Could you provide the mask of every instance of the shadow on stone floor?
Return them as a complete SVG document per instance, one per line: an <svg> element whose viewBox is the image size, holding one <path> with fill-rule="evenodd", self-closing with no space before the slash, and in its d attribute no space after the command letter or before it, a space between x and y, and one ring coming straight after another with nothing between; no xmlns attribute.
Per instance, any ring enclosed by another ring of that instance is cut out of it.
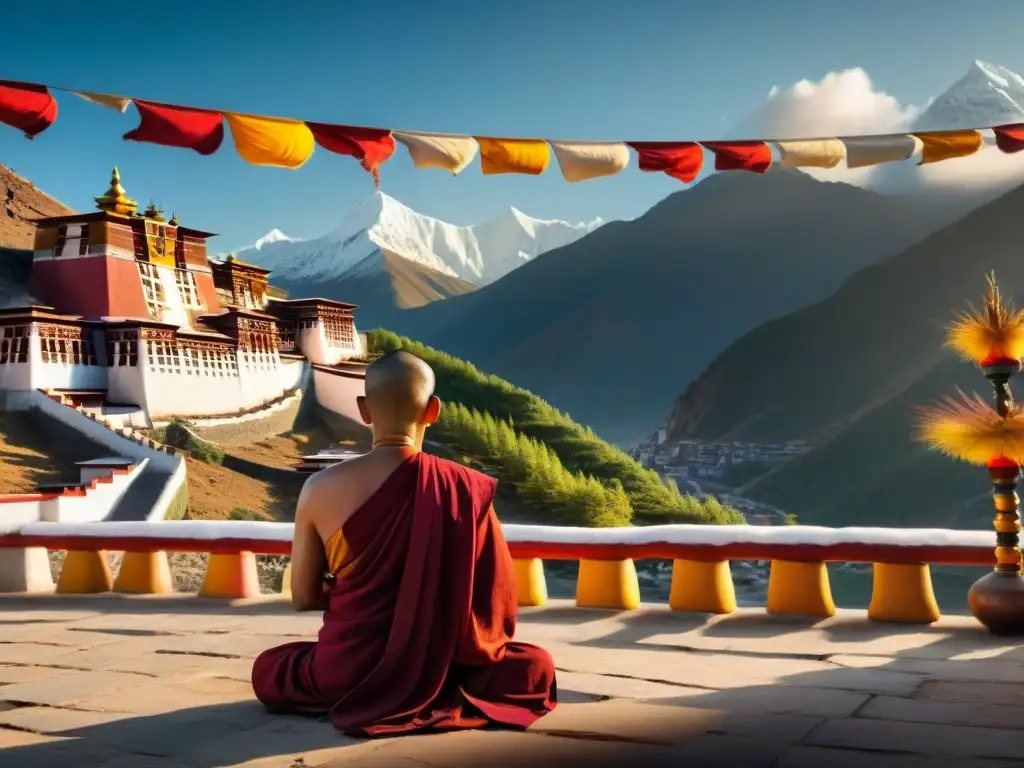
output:
<svg viewBox="0 0 1024 768"><path fill-rule="evenodd" d="M373 743L344 736L323 719L268 714L257 701L247 701L197 707L152 715L129 715L117 713L82 713L97 719L111 718L106 722L67 729L54 734L59 740L0 749L0 766L102 765L104 761L123 755L143 756L135 765L143 765L147 756L155 767L165 765L161 760L192 766L234 765L262 759L283 756L299 758L306 753Z"/></svg>

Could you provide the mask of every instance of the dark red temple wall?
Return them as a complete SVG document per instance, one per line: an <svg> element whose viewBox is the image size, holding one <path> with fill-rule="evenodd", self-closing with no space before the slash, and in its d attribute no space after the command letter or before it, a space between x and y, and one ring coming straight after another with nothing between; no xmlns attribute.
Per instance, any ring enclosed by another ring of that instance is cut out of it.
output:
<svg viewBox="0 0 1024 768"><path fill-rule="evenodd" d="M145 318L149 316L137 267L134 261L101 257L60 259L38 261L33 265L32 284L33 293L44 303L54 307L58 312L81 315L87 318L97 318L105 316Z"/></svg>
<svg viewBox="0 0 1024 768"><path fill-rule="evenodd" d="M134 260L115 258L107 258L107 299L109 310L106 314L113 317L148 318L150 317L137 264Z"/></svg>

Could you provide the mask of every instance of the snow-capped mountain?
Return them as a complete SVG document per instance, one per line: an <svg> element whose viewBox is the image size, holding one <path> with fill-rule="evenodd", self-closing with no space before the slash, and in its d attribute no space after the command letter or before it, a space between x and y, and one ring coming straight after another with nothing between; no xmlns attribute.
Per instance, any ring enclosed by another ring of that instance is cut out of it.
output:
<svg viewBox="0 0 1024 768"><path fill-rule="evenodd" d="M976 60L964 76L939 96L933 100L914 122L913 130L950 130L983 127L1024 121L1024 78L1004 67Z"/></svg>
<svg viewBox="0 0 1024 768"><path fill-rule="evenodd" d="M265 245L283 242L295 242L295 239L289 237L279 230L275 228L262 237L256 240L252 247L253 249L258 250L262 249Z"/></svg>
<svg viewBox="0 0 1024 768"><path fill-rule="evenodd" d="M349 214L338 229L319 238L308 240L294 240L275 229L248 248L238 252L239 257L272 271L273 279L290 283L364 276L383 269L382 254L389 253L445 275L480 285L491 283L538 255L573 242L602 225L602 220L579 224L534 219L513 208L491 220L477 226L457 226L416 212L379 190Z"/></svg>

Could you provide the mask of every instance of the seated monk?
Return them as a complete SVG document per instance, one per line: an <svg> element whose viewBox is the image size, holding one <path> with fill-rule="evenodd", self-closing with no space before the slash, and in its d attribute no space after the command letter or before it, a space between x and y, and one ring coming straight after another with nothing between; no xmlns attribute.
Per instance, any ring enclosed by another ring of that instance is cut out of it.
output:
<svg viewBox="0 0 1024 768"><path fill-rule="evenodd" d="M434 395L434 373L426 363L408 352L396 351L376 361L366 369L365 396L357 400L362 419L373 428L373 449L367 454L320 471L307 480L298 501L292 550L292 601L297 610L324 610L324 621L316 642L294 642L262 652L253 665L252 682L255 695L270 711L328 715L337 729L353 735L376 736L431 730L500 726L524 729L556 706L555 670L551 656L542 648L512 641L518 615L513 563L492 505L497 482L485 475L420 451L426 428L437 420L441 405Z"/></svg>

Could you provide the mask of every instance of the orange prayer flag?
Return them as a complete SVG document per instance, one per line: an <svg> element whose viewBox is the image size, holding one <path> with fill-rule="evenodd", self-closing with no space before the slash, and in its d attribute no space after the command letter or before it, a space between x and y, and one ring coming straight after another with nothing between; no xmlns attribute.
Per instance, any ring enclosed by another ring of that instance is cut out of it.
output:
<svg viewBox="0 0 1024 768"><path fill-rule="evenodd" d="M550 161L550 151L547 143L543 140L529 139L511 139L474 136L480 148L482 171L484 175L491 175L512 173L538 175L544 172Z"/></svg>
<svg viewBox="0 0 1024 768"><path fill-rule="evenodd" d="M29 140L44 131L55 122L58 112L57 102L44 85L5 81L0 81L0 122L22 131Z"/></svg>
<svg viewBox="0 0 1024 768"><path fill-rule="evenodd" d="M1015 153L1024 149L1024 124L1012 124L993 128L994 133L997 146L1002 152L1010 154Z"/></svg>
<svg viewBox="0 0 1024 768"><path fill-rule="evenodd" d="M948 131L917 133L913 135L922 142L922 157L919 165L938 162L973 155L981 149L983 142L981 134L974 129L964 131Z"/></svg>
<svg viewBox="0 0 1024 768"><path fill-rule="evenodd" d="M753 141L717 142L702 142L703 146L715 154L715 171L745 170L764 174L772 164L772 154L770 149L764 141Z"/></svg>
<svg viewBox="0 0 1024 768"><path fill-rule="evenodd" d="M246 161L254 165L297 169L306 163L313 153L315 144L312 132L304 122L292 119L245 115L234 113L223 113L231 131L238 154Z"/></svg>

